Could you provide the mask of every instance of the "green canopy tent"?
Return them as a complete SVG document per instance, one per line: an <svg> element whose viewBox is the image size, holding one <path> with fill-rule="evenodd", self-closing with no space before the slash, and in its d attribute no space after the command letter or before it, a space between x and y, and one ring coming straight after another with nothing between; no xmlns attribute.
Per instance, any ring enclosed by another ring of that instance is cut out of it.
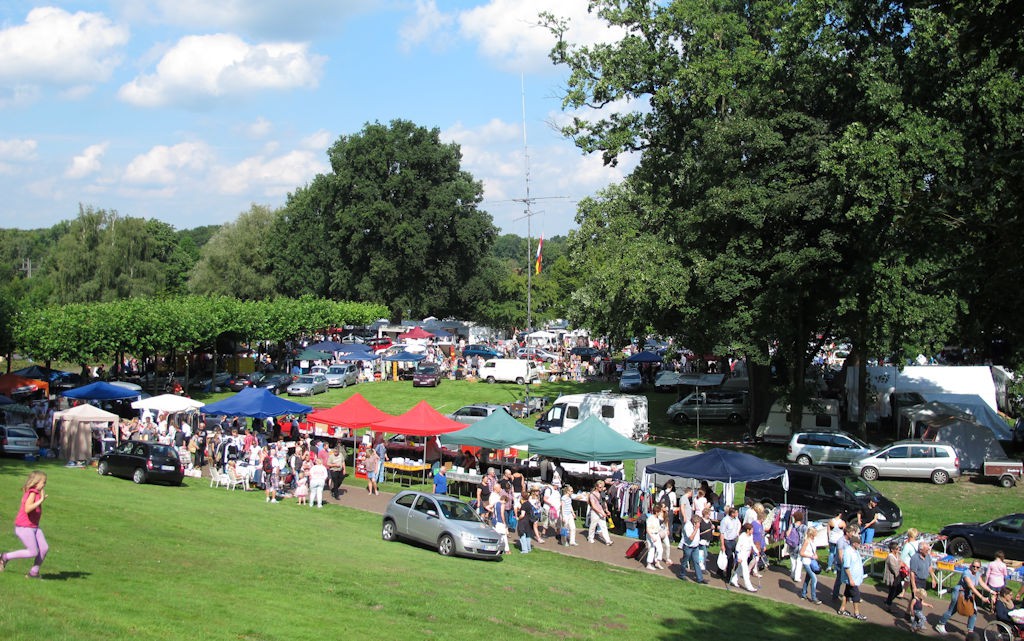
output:
<svg viewBox="0 0 1024 641"><path fill-rule="evenodd" d="M538 443L531 449L534 453L563 459L579 461L605 461L648 458L656 456L656 447L639 443L621 435L595 416L591 416L572 429Z"/></svg>
<svg viewBox="0 0 1024 641"><path fill-rule="evenodd" d="M496 411L486 418L475 423L459 431L443 434L438 438L443 445L464 445L487 448L495 450L516 446L525 446L529 448L538 443L554 437L550 434L529 428L517 421L504 411Z"/></svg>

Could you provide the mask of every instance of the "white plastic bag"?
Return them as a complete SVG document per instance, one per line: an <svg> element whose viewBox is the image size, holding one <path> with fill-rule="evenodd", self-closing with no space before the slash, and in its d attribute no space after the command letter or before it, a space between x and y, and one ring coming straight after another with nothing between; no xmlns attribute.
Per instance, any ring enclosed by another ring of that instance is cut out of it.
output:
<svg viewBox="0 0 1024 641"><path fill-rule="evenodd" d="M717 560L717 565L719 569L724 572L728 565L728 560L725 551L720 551Z"/></svg>

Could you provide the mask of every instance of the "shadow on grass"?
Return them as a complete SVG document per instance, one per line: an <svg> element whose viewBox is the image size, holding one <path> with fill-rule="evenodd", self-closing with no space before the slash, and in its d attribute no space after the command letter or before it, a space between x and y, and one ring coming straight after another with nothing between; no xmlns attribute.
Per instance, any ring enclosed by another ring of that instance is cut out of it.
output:
<svg viewBox="0 0 1024 641"><path fill-rule="evenodd" d="M42 573L41 578L46 581L67 581L77 579L85 579L93 574L89 572L73 571L62 571L55 573Z"/></svg>

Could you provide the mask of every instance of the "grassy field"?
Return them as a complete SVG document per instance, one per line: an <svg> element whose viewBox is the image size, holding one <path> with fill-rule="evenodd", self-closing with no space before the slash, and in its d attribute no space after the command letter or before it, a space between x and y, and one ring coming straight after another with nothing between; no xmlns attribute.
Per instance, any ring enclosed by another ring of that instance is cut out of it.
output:
<svg viewBox="0 0 1024 641"><path fill-rule="evenodd" d="M908 637L904 631L839 619L830 613L807 610L544 551L494 562L444 558L423 547L381 541L377 515L334 506L315 511L289 503L267 505L260 494L210 489L207 482L187 478L185 487L137 486L126 480L97 476L93 470L42 464L50 476L43 523L51 548L40 582L23 579L28 562L15 560L0 577L0 638L8 640L174 639L296 641L341 637L368 639L596 639L623 638L669 640L748 637L753 626L763 638L795 641L821 635L867 634L880 641ZM5 514L0 546L6 550L17 544L10 525L30 463L4 459L0 463L0 510Z"/></svg>

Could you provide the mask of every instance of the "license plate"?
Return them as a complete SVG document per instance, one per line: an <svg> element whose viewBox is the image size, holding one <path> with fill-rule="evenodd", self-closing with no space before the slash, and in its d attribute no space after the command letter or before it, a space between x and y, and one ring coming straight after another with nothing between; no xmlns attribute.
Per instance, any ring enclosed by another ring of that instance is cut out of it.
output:
<svg viewBox="0 0 1024 641"><path fill-rule="evenodd" d="M175 467L173 466L167 465L163 465L159 468L164 471L174 471Z"/></svg>
<svg viewBox="0 0 1024 641"><path fill-rule="evenodd" d="M495 551L498 547L494 545L484 545L480 548L484 551Z"/></svg>

